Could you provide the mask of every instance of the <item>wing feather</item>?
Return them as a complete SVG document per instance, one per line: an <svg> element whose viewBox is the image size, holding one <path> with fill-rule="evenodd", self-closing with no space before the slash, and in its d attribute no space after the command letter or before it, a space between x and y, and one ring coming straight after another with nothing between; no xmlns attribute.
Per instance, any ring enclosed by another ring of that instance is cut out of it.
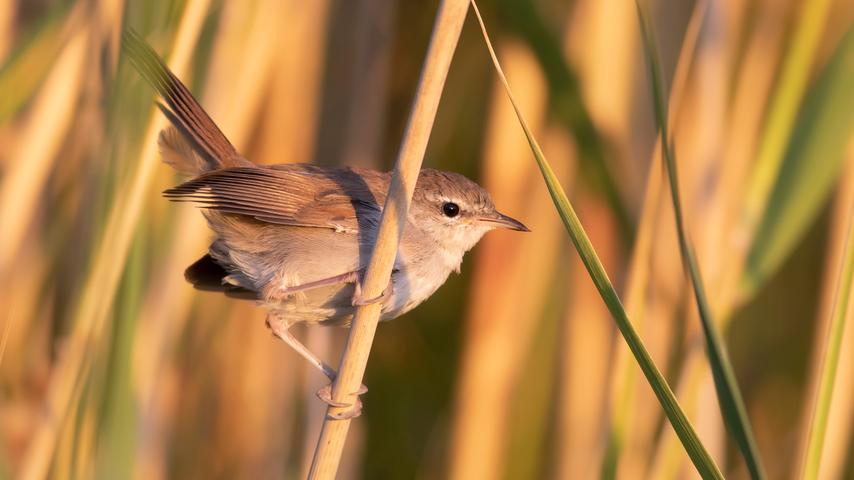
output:
<svg viewBox="0 0 854 480"><path fill-rule="evenodd" d="M260 168L231 168L212 171L164 192L165 196L173 201L193 203L202 208L226 213L251 217L261 222L293 226L326 228L355 231L367 224L378 224L388 182L388 174L368 170L345 168L328 168L310 165L291 164Z"/></svg>

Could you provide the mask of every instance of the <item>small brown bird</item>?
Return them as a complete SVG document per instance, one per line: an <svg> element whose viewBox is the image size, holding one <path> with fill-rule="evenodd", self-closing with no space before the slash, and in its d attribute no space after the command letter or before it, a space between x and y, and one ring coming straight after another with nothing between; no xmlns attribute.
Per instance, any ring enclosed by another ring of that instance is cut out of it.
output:
<svg viewBox="0 0 854 480"><path fill-rule="evenodd" d="M349 325L357 305L382 301L382 320L391 320L409 311L431 296L461 264L463 256L488 231L498 227L527 232L525 225L497 211L487 191L460 174L428 169L420 171L389 286L378 299L362 299L359 288L376 236L391 174L361 168L334 168L303 164L256 165L240 155L183 84L144 40L131 30L123 35L123 47L134 67L159 94L165 104L158 104L173 125L160 132L159 142L163 160L181 173L195 178L165 192L165 196L174 201L192 202L200 206L215 236L208 253L186 270L185 278L200 290L220 291L226 295L257 300L268 310L267 323L271 331L333 380L337 373L314 355L289 332L289 327L298 323ZM322 399L332 404L327 388L318 393Z"/></svg>

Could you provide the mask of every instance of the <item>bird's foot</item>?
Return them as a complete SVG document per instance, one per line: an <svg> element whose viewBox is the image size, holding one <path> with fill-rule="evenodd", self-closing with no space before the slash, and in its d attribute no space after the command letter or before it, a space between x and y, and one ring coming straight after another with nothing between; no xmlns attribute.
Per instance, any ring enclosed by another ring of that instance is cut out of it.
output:
<svg viewBox="0 0 854 480"><path fill-rule="evenodd" d="M382 302L391 297L393 290L393 284L390 278L388 284L380 295L374 298L368 299L364 299L362 295L361 284L359 281L355 285L355 290L351 301L352 307L359 307L376 303Z"/></svg>
<svg viewBox="0 0 854 480"><path fill-rule="evenodd" d="M316 396L322 401L333 407L347 409L341 412L331 412L326 414L328 418L336 420L342 420L355 418L361 415L362 409L362 403L359 396L367 392L369 390L363 383L354 395L357 397L355 403L337 402L332 398L331 384L322 388L316 392Z"/></svg>

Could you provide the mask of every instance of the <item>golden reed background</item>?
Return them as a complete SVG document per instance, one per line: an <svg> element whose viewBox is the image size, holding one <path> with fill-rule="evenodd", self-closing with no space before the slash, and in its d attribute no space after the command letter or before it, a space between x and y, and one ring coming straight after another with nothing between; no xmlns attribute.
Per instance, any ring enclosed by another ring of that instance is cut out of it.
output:
<svg viewBox="0 0 854 480"><path fill-rule="evenodd" d="M210 234L194 208L165 201L158 193L178 180L159 162L154 137L165 121L153 108L151 91L117 54L121 28L134 27L171 63L237 147L259 163L312 162L389 168L399 142L438 2L379 0L36 0L0 2L0 447L0 478L303 478L313 452L323 410L312 393L326 381L268 334L254 305L194 291L183 279L182 270L204 252ZM458 171L478 180L534 234L490 233L436 296L405 317L380 327L369 366L364 416L352 425L340 478L662 478L692 478L694 471L568 242L507 99L496 80L476 24L468 19L452 67L424 165ZM724 321L728 345L770 479L796 477L818 362L854 198L853 96L825 86L834 54L853 51L854 7L849 1L741 0L661 1L650 4L670 94L670 115L688 224L715 310ZM662 173L634 2L623 0L498 0L481 5L514 91L577 209L633 320L727 478L746 478L746 472L720 418L689 287L684 275ZM854 473L854 334L848 321L820 478L850 478ZM769 225L751 233L740 229L766 158L781 159L780 172L770 178ZM300 331L313 349L335 364L346 332L335 328ZM827 91L836 93L818 114L808 110ZM609 197L605 172L618 193Z"/></svg>

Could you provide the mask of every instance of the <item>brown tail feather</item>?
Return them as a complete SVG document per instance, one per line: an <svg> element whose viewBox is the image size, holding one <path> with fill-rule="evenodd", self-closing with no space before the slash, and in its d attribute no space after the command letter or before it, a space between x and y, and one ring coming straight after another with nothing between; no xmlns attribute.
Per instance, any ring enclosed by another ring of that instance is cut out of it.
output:
<svg viewBox="0 0 854 480"><path fill-rule="evenodd" d="M161 108L172 123L198 155L202 162L198 164L196 159L189 159L185 162L172 162L180 171L192 166L200 168L197 172L183 172L198 174L215 169L240 166L253 166L253 164L241 156L210 117L192 95L185 85L171 72L163 61L145 41L134 30L126 30L122 37L123 49L130 59L133 66L158 93L167 105L160 104Z"/></svg>
<svg viewBox="0 0 854 480"><path fill-rule="evenodd" d="M206 159L199 154L199 149L195 148L177 128L171 126L164 129L160 132L158 141L163 161L172 167L180 173L191 177L195 177L208 169Z"/></svg>

